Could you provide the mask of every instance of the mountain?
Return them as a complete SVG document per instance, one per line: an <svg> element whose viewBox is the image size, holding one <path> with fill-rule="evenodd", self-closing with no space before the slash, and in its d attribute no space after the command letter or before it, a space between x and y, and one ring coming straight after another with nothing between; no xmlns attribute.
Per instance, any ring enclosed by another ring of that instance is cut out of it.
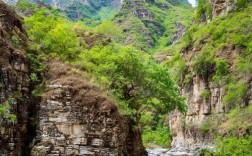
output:
<svg viewBox="0 0 252 156"><path fill-rule="evenodd" d="M192 7L186 2L181 1L159 0L125 0L122 5L119 11L115 16L114 20L118 26L120 26L124 35L122 43L128 45L132 45L141 49L145 51L151 51L151 49L158 49L170 45L181 37L184 33L188 24L189 24L192 17L193 11Z"/></svg>
<svg viewBox="0 0 252 156"><path fill-rule="evenodd" d="M104 20L112 19L115 24L120 28L122 32L120 37L118 37L118 42L125 45L131 45L147 52L153 51L170 45L176 42L184 35L186 28L189 24L191 20L193 13L193 9L190 4L186 1L172 0L153 0L149 1L141 0L105 0L93 1L89 0L81 1L69 1L45 1L46 4L53 6L59 9L70 19L75 21L77 20L81 20L87 24L92 26L96 26L100 24Z"/></svg>
<svg viewBox="0 0 252 156"><path fill-rule="evenodd" d="M63 11L69 19L74 20L79 20L85 18L96 20L104 20L112 18L113 16L119 8L121 4L121 0L95 0L97 1L89 0L45 0L44 3L55 7ZM38 1L34 1L32 2L36 2Z"/></svg>

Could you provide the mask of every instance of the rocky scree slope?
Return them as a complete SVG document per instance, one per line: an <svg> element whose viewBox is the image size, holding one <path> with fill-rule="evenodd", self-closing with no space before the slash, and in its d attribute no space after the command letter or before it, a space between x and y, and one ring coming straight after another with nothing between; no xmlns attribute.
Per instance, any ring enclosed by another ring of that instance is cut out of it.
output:
<svg viewBox="0 0 252 156"><path fill-rule="evenodd" d="M230 10L229 6L230 1L221 1L217 0L212 2L202 1L199 5L198 11L203 15L198 17L204 17L207 9L207 4L211 5L212 20L209 24L200 23L191 27L181 43L174 47L167 48L168 54L178 48L178 53L168 59L166 63L170 66L172 66L178 81L181 87L181 93L186 99L188 106L188 112L184 115L175 111L169 117L171 130L173 135L172 147L177 147L181 146L193 148L199 148L212 146L217 136L236 136L243 137L251 135L252 128L251 119L252 87L251 64L251 52L250 48L251 34L251 23L252 19L249 15L251 8L251 4L247 3L243 5L232 3L233 9ZM231 13L226 13L228 9Z"/></svg>
<svg viewBox="0 0 252 156"><path fill-rule="evenodd" d="M109 155L113 154L118 155L146 155L142 142L140 132L134 131L130 121L125 117L120 115L114 103L96 86L92 84L78 73L72 72L72 68L62 62L55 60L50 61L46 63L48 72L44 75L49 85L45 91L42 98L31 95L34 88L31 76L29 72L30 63L27 57L27 37L25 31L22 26L22 19L11 9L0 0L0 47L1 56L0 59L0 94L1 106L7 105L6 101L11 98L13 99L9 104L11 113L16 115L16 120L12 121L4 116L0 116L0 154L17 156L26 155L35 155L39 156L50 155Z"/></svg>

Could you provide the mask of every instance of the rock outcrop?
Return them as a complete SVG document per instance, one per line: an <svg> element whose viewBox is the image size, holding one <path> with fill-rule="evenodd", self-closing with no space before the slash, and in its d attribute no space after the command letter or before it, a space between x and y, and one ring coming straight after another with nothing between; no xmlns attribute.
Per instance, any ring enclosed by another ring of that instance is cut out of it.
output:
<svg viewBox="0 0 252 156"><path fill-rule="evenodd" d="M172 146L177 147L181 146L194 148L198 146L204 147L208 147L212 145L215 138L215 134L211 133L210 131L204 132L204 124L208 124L210 120L221 120L217 122L221 125L225 118L225 114L229 112L229 108L224 105L223 98L226 95L225 88L219 87L214 87L209 85L210 81L206 81L202 79L198 76L194 76L192 83L182 87L182 95L186 97L186 101L189 107L186 116L176 111L171 114L170 119L170 125L173 135L173 139ZM248 81L248 98L241 105L242 108L252 103L252 81ZM202 98L202 93L209 89L209 97L207 100ZM225 136L226 130L220 129L216 129L216 132ZM209 125L210 127L215 125ZM213 117L213 119L210 118Z"/></svg>
<svg viewBox="0 0 252 156"><path fill-rule="evenodd" d="M27 127L27 109L29 102L29 79L26 52L22 49L26 47L26 36L24 30L22 26L22 21L20 17L11 9L7 5L0 1L0 64L0 104L5 105L8 99L12 98L15 99L11 101L10 106L9 112L16 115L17 119L13 122L9 119L4 117L0 119L0 155L17 156L21 155L23 151L25 143L25 138Z"/></svg>
<svg viewBox="0 0 252 156"><path fill-rule="evenodd" d="M178 22L174 25L176 25L176 33L174 35L172 40L173 44L175 44L179 42L181 38L185 35L186 31L186 29L185 25L181 24L183 23Z"/></svg>
<svg viewBox="0 0 252 156"><path fill-rule="evenodd" d="M234 7L235 3L235 1L223 0L215 0L211 3L214 3L212 4L213 6L213 10L212 15L214 18L224 14L228 12Z"/></svg>
<svg viewBox="0 0 252 156"><path fill-rule="evenodd" d="M132 127L130 122L127 118L120 115L114 103L97 87L90 83L87 79L83 78L80 74L72 72L70 67L62 63L63 62L53 60L49 63L47 75L48 76L49 86L45 93L41 104L40 104L38 132L35 145L32 151L32 155L36 156L45 155L51 155L55 156L64 155L86 155L103 156L107 155L120 156L124 155L133 156L144 156L146 153L142 144L140 133L137 130L132 132Z"/></svg>

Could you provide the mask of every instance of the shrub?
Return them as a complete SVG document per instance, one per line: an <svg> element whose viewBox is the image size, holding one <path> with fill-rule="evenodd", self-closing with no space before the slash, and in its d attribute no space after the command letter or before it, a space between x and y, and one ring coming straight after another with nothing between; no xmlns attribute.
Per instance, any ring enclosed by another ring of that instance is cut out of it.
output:
<svg viewBox="0 0 252 156"><path fill-rule="evenodd" d="M193 78L192 74L186 74L184 79L184 83L187 84L191 82L192 82Z"/></svg>
<svg viewBox="0 0 252 156"><path fill-rule="evenodd" d="M227 87L227 91L226 94L223 99L224 105L229 106L237 106L243 102L243 100L247 95L247 93L248 87L246 83L234 82L233 83L229 83Z"/></svg>
<svg viewBox="0 0 252 156"><path fill-rule="evenodd" d="M181 57L179 53L176 53L172 58L165 62L166 65L171 69L173 74L176 81L179 82L181 81L184 74L185 74L186 68L186 63Z"/></svg>
<svg viewBox="0 0 252 156"><path fill-rule="evenodd" d="M207 89L205 90L202 92L201 91L200 97L204 99L204 100L208 100L210 98L211 92L211 91Z"/></svg>
<svg viewBox="0 0 252 156"><path fill-rule="evenodd" d="M214 156L214 152L211 151L207 149L202 149L200 152L200 156Z"/></svg>
<svg viewBox="0 0 252 156"><path fill-rule="evenodd" d="M212 125L211 122L211 118L206 119L202 124L201 122L201 125L199 127L199 129L202 135L203 133L203 135L209 133L211 129Z"/></svg>
<svg viewBox="0 0 252 156"><path fill-rule="evenodd" d="M239 156L243 155L244 156L248 156L252 155L252 149L251 151L252 143L252 136L246 138L230 137L224 138L226 137L218 138L216 145L217 149L215 155L220 156Z"/></svg>
<svg viewBox="0 0 252 156"><path fill-rule="evenodd" d="M193 69L195 72L197 74L202 77L207 77L212 74L212 73L214 69L214 64L213 59L214 61L214 55L210 53L212 52L206 51L201 52L203 53L198 54L198 55L194 60L193 65Z"/></svg>
<svg viewBox="0 0 252 156"><path fill-rule="evenodd" d="M252 49L247 50L249 51L244 52L241 56L237 57L236 62L236 66L239 72L239 73L241 76L250 77L252 72ZM252 47L252 43L250 43L248 48L251 48Z"/></svg>
<svg viewBox="0 0 252 156"><path fill-rule="evenodd" d="M158 145L160 147L166 148L170 147L171 141L171 133L168 127L168 126L163 125L164 117L165 116L160 116L158 122L158 123L155 127L147 126L144 127L144 131L142 135L143 141L145 146L150 148L154 148Z"/></svg>
<svg viewBox="0 0 252 156"><path fill-rule="evenodd" d="M214 76L212 78L214 82L218 82L219 81L229 74L229 67L230 67L226 60L220 59L216 59L215 61L215 65L216 67Z"/></svg>
<svg viewBox="0 0 252 156"><path fill-rule="evenodd" d="M237 0L236 5L238 8L244 8L246 5L248 1L249 0Z"/></svg>
<svg viewBox="0 0 252 156"><path fill-rule="evenodd" d="M210 19L212 18L212 6L211 2L210 2L206 0L199 0L198 5L195 16L196 20L200 21L202 16L202 15L206 15L207 18Z"/></svg>
<svg viewBox="0 0 252 156"><path fill-rule="evenodd" d="M11 110L10 105L12 104L14 99L13 98L9 98L7 101L2 104L0 104L0 122L4 119L9 119L13 122L16 122L16 115L11 113L10 112L10 108Z"/></svg>

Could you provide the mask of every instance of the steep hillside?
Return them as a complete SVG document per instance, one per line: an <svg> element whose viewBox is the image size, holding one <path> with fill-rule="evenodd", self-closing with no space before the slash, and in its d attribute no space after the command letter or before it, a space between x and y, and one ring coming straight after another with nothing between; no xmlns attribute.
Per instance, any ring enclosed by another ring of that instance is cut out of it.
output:
<svg viewBox="0 0 252 156"><path fill-rule="evenodd" d="M80 20L85 18L87 19L91 19L93 20L89 22L93 22L96 20L101 21L99 20L104 20L111 19L115 13L116 13L119 8L121 4L121 0L72 0L46 0L42 2L44 3L57 8L61 10L69 19L74 20ZM34 0L30 0L33 2L39 2L40 4L40 1ZM27 0L19 0L19 2L24 2Z"/></svg>
<svg viewBox="0 0 252 156"><path fill-rule="evenodd" d="M151 51L150 49L154 48L158 49L170 45L175 42L184 34L185 30L185 26L187 26L192 17L193 10L191 6L187 3L179 1L159 0L151 0L147 1L143 0L125 0L123 3L121 8L114 18L114 20L122 29L124 36L122 42L123 43L128 45L132 45L136 47L145 51Z"/></svg>
<svg viewBox="0 0 252 156"><path fill-rule="evenodd" d="M220 136L225 137L220 139L217 147L220 152L215 154L224 154L231 155L235 153L243 155L252 155L247 149L251 144L248 137L251 136L252 128L251 119L252 113L251 109L252 97L252 66L251 61L252 56L251 47L252 32L251 28L252 24L252 20L250 13L252 8L251 4L244 1L238 1L236 4L232 3L233 9L229 8L230 1L211 2L200 1L198 9L196 18L200 23L195 23L189 30L181 42L175 46L168 47L164 56L169 59L165 61L166 65L172 67L175 77L181 88L181 94L185 96L189 107L185 115L175 112L170 115L170 125L173 136L173 140L172 145L175 147L184 146L196 149L215 145L215 139ZM232 144L242 144L240 146L233 147ZM228 140L229 136L234 138ZM201 23L207 21L209 18L208 23ZM206 17L206 13L211 16Z"/></svg>

